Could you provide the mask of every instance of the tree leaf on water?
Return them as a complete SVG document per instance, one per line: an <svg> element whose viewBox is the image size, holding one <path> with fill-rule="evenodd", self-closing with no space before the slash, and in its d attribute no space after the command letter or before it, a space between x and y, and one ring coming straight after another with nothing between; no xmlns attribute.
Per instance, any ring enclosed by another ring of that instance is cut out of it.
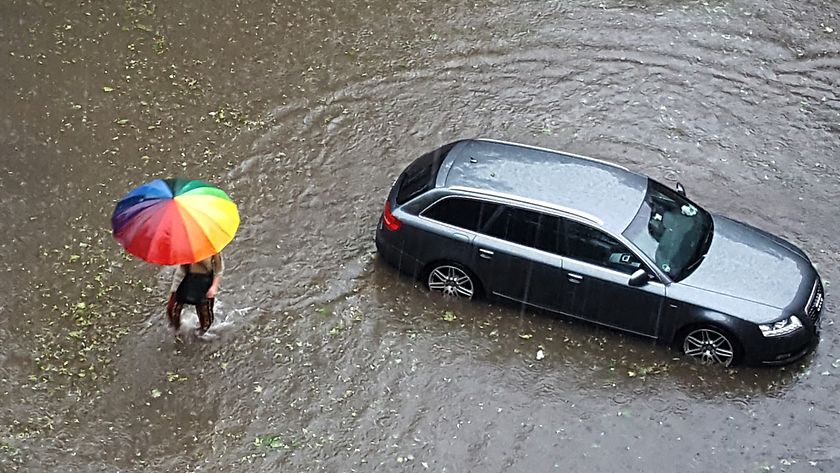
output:
<svg viewBox="0 0 840 473"><path fill-rule="evenodd" d="M258 447L263 447L278 448L285 447L280 437L275 435L260 435L255 438L254 445Z"/></svg>

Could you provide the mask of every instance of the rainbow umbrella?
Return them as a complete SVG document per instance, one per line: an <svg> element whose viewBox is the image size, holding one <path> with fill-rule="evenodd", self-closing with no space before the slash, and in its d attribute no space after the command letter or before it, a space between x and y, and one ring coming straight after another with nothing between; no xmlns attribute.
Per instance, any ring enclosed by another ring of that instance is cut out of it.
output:
<svg viewBox="0 0 840 473"><path fill-rule="evenodd" d="M118 202L112 216L113 235L128 252L148 262L165 265L187 264L199 261L217 253L232 240L240 222L236 206L224 191L199 180L175 179L158 179L135 188Z"/></svg>

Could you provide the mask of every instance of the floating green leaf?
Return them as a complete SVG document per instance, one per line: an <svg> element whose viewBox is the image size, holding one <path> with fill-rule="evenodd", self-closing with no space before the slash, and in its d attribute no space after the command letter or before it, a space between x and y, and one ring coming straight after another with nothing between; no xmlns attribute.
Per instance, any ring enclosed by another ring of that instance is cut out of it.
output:
<svg viewBox="0 0 840 473"><path fill-rule="evenodd" d="M284 446L282 441L279 436L273 435L260 435L262 436L257 436L254 442L255 446L259 447L280 448Z"/></svg>

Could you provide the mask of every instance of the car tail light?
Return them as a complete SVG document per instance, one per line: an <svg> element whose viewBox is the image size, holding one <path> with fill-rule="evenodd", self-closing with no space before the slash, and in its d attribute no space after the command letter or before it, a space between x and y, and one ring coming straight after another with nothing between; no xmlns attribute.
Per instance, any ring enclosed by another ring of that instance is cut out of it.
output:
<svg viewBox="0 0 840 473"><path fill-rule="evenodd" d="M391 213L391 207L390 202L386 202L383 214L383 220L385 227L392 231L396 231L400 228L402 223Z"/></svg>

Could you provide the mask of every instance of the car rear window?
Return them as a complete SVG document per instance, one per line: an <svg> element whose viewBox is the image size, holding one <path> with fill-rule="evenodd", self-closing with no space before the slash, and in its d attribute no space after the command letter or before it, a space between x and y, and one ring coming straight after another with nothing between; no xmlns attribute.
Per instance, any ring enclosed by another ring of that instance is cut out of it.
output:
<svg viewBox="0 0 840 473"><path fill-rule="evenodd" d="M451 149L455 146L456 142L444 146L424 155L417 159L407 167L401 176L399 181L399 188L396 197L396 201L397 205L401 205L415 197L429 190L434 187L437 174L444 159Z"/></svg>

